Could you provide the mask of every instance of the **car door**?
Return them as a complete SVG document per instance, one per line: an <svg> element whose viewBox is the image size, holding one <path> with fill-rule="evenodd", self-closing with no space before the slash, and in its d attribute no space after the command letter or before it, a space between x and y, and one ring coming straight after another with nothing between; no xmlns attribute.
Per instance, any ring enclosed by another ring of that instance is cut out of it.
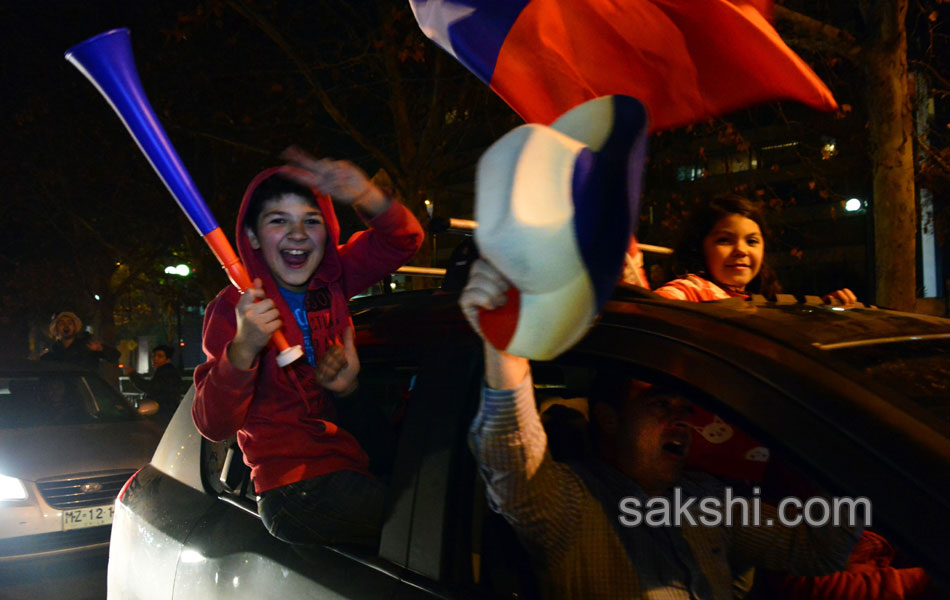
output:
<svg viewBox="0 0 950 600"><path fill-rule="evenodd" d="M374 557L319 546L296 548L269 535L256 514L229 502L218 501L208 509L188 535L181 553L175 578L174 598L266 598L278 594L283 597L358 598L391 598L398 576L372 564Z"/></svg>
<svg viewBox="0 0 950 600"><path fill-rule="evenodd" d="M648 375L671 381L693 390L704 401L706 408L752 436L830 495L849 498L868 497L873 505L874 528L909 556L910 563L926 568L943 585L950 583L945 544L950 531L948 496L950 489L950 442L922 421L864 384L859 377L834 363L831 356L802 352L728 324L693 326L685 317L676 322L650 325L628 321L600 323L573 351L561 359L593 367L612 362L629 371L631 376Z"/></svg>
<svg viewBox="0 0 950 600"><path fill-rule="evenodd" d="M217 497L192 527L182 543L175 578L174 598L267 598L276 589L293 597L377 598L486 597L457 575L460 555L471 565L471 553L456 551L461 539L470 535L475 470L465 444L465 432L473 414L481 377L481 350L471 333L461 338L433 331L402 337L397 329L382 327L385 332L370 340L357 316L361 366L359 407L340 406L340 423L355 434L370 456L372 470L391 486L391 508L383 529L378 554L341 547L293 547L269 536L255 512L254 496L236 445L229 443L214 444L202 439L202 482L211 497ZM383 419L366 419L370 412Z"/></svg>
<svg viewBox="0 0 950 600"><path fill-rule="evenodd" d="M483 370L481 343L462 318L453 295L421 297L419 304L408 303L376 313L354 313L360 339L360 355L371 380L379 356L395 356L416 366L401 428L392 484L395 500L387 528L392 535L384 536L379 556L404 569L394 597L402 599L429 598L532 598L522 592L530 587L531 573L511 530L501 518L487 510L484 491L467 444L467 431L477 409ZM389 371L394 363L383 361Z"/></svg>
<svg viewBox="0 0 950 600"><path fill-rule="evenodd" d="M253 598L270 597L276 592L293 597L360 598L391 598L399 582L403 568L380 555L357 549L318 546L304 547L289 545L270 536L256 512L256 497L239 449L233 440L216 444L202 438L202 481L211 496L216 498L193 526L182 544L175 580L174 598ZM374 391L390 388L394 393L400 389L397 381L390 381L388 386L377 377L384 366L380 360L370 360L364 367L363 386ZM387 546L404 546L407 542L397 519L388 519L382 538ZM389 373L396 373L399 380L404 380L409 372L387 363Z"/></svg>

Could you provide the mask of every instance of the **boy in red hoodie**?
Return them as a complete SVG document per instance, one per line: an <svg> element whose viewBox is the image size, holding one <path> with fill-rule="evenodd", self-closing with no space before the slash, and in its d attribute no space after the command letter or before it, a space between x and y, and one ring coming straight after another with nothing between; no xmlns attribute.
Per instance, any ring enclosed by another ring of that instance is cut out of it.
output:
<svg viewBox="0 0 950 600"><path fill-rule="evenodd" d="M251 182L242 201L236 229L237 250L255 284L243 295L229 285L208 305L203 326L203 346L208 360L195 369L196 395L191 415L200 433L212 441L225 440L236 434L259 498L258 510L271 535L292 543L340 543L375 544L383 519L386 488L369 474L367 456L354 437L336 425L336 405L356 390L359 365L347 300L407 262L420 246L424 233L412 213L381 191L358 167L346 161L316 160L293 148L282 155L291 164L263 171ZM347 243L339 245L339 226L330 198L353 207L371 228L354 234ZM304 347L305 357L282 369L276 363L276 349L268 343L273 332L282 328L290 344Z"/></svg>

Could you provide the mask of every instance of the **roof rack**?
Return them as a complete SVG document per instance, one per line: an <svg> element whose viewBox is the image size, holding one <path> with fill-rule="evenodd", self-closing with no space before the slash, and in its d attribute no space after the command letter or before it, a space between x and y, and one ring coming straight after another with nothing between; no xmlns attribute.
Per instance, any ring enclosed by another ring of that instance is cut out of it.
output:
<svg viewBox="0 0 950 600"><path fill-rule="evenodd" d="M429 220L429 231L434 234L451 233L466 235L471 235L477 227L477 221L465 219L450 218L442 217L436 217ZM662 246L638 243L638 247L642 253L648 253L666 255L673 255L674 249Z"/></svg>

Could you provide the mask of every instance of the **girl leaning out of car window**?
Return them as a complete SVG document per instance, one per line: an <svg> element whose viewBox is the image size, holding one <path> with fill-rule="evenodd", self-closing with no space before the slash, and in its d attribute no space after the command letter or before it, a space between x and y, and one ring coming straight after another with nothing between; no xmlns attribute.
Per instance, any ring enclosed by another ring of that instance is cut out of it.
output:
<svg viewBox="0 0 950 600"><path fill-rule="evenodd" d="M684 234L674 253L675 269L684 274L655 290L657 294L672 299L694 301L718 300L732 297L747 298L751 294L760 294L771 300L781 291L781 287L766 260L767 231L760 207L744 197L734 194L725 194L701 203L696 208L688 221ZM856 296L846 287L824 296L825 303L838 302L844 304L857 302Z"/></svg>

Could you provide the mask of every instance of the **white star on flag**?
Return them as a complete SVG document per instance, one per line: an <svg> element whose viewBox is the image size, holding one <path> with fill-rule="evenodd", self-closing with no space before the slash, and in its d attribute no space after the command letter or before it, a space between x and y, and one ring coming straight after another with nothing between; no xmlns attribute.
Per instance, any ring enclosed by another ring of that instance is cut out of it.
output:
<svg viewBox="0 0 950 600"><path fill-rule="evenodd" d="M452 24L469 16L475 11L474 7L462 5L445 0L428 0L424 2L410 2L410 6L421 29L425 35L457 59L448 34L448 29Z"/></svg>

